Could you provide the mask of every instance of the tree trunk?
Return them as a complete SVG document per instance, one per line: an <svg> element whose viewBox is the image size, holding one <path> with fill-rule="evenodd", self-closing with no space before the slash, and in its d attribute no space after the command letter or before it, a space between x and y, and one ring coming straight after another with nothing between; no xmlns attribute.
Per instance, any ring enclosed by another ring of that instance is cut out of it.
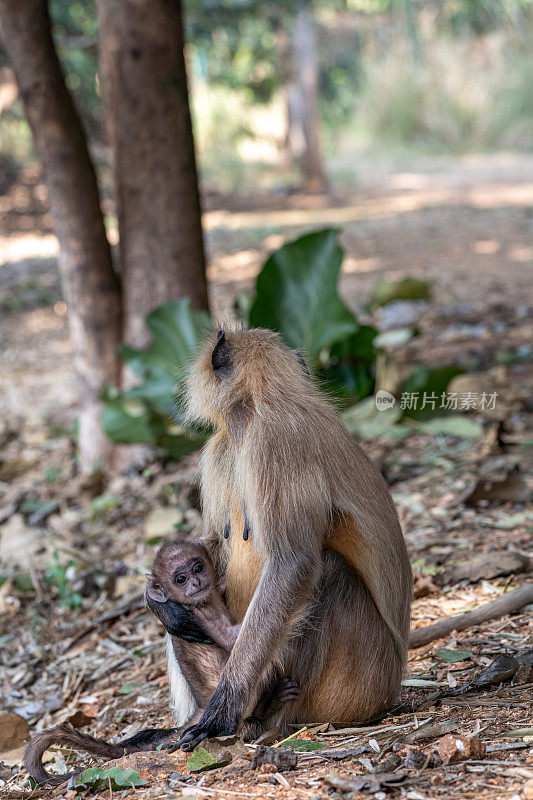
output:
<svg viewBox="0 0 533 800"><path fill-rule="evenodd" d="M304 142L302 162L304 185L307 191L318 192L326 189L326 180L320 150L318 108L319 80L316 32L312 11L308 6L300 6L295 18L293 32L293 52L294 86L289 88L289 124L296 122L301 126Z"/></svg>
<svg viewBox="0 0 533 800"><path fill-rule="evenodd" d="M120 340L121 322L120 286L114 271L100 207L96 177L89 155L83 128L66 86L52 38L46 0L0 0L1 29L5 47L17 79L27 118L32 131L36 151L42 163L55 230L60 246L59 266L63 293L68 306L70 331L80 389L80 467L87 472L99 461L105 465L111 456L113 446L101 430L99 392L107 382L118 382L119 362L114 351Z"/></svg>
<svg viewBox="0 0 533 800"><path fill-rule="evenodd" d="M183 45L181 0L98 0L100 66L107 109L108 133L112 154L120 238L120 250L124 319L124 339L129 345L144 346L149 338L144 322L146 313L159 304L182 295L188 295L196 308L207 308L207 293L199 195Z"/></svg>

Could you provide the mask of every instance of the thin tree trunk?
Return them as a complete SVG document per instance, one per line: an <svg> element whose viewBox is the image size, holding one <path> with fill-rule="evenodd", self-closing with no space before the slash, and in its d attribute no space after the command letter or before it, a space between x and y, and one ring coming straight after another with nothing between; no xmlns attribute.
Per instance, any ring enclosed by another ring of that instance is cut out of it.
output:
<svg viewBox="0 0 533 800"><path fill-rule="evenodd" d="M302 167L305 189L316 193L326 188L326 180L322 162L319 135L318 100L319 94L319 79L316 32L312 11L306 4L298 9L295 19L293 31L293 63L296 92L292 91L292 119L300 118L305 145L303 150Z"/></svg>
<svg viewBox="0 0 533 800"><path fill-rule="evenodd" d="M145 314L160 303L187 294L196 308L207 308L207 293L199 195L183 46L182 12L180 0L98 0L99 45L104 94L107 107L108 133L112 154L120 238L120 251L124 317L124 339L129 344L142 347L149 337L144 322Z"/></svg>
<svg viewBox="0 0 533 800"><path fill-rule="evenodd" d="M52 38L46 0L0 0L1 30L4 44L16 76L28 121L32 131L36 151L42 163L55 230L60 246L59 266L63 293L68 306L70 331L74 348L75 364L80 386L80 467L87 472L98 462L108 464L113 446L101 430L99 392L107 382L118 382L119 362L114 351L120 340L121 322L120 286L114 271L100 207L96 178L82 126L65 83Z"/></svg>

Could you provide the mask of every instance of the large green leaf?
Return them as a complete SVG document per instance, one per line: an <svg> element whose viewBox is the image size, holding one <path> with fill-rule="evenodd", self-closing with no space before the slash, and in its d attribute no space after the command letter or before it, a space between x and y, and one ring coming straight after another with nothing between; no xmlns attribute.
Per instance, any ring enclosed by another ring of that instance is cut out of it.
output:
<svg viewBox="0 0 533 800"><path fill-rule="evenodd" d="M106 390L102 396L104 407L102 415L102 426L104 431L109 438L118 443L127 444L143 443L156 445L156 437L152 429L150 422L151 415L149 410L141 400L130 401L125 394L121 394L116 390L112 388Z"/></svg>
<svg viewBox="0 0 533 800"><path fill-rule="evenodd" d="M102 424L105 432L114 441L125 444L144 443L161 448L172 458L177 459L197 449L205 439L195 431L183 426L184 415L178 399L175 395L176 387L182 380L202 338L212 324L206 312L191 309L189 298L180 298L158 307L147 316L146 323L152 334L152 341L144 350L123 346L118 351L141 379L140 383L125 392L109 386L102 394L104 405Z"/></svg>
<svg viewBox="0 0 533 800"><path fill-rule="evenodd" d="M199 343L207 330L212 329L213 325L207 312L191 309L189 297L183 297L168 302L151 311L146 318L146 324L152 335L152 342L145 349L138 349L127 346L119 347L119 353L135 372L143 377L156 371L165 370L176 378L180 378L187 369Z"/></svg>
<svg viewBox="0 0 533 800"><path fill-rule="evenodd" d="M345 404L353 403L366 397L373 391L375 379L375 365L376 355L374 344L377 333L375 328L365 325L360 325L355 333L334 344L326 353L322 353L320 367L317 371L317 378L326 385L329 392L331 392Z"/></svg>
<svg viewBox="0 0 533 800"><path fill-rule="evenodd" d="M125 770L119 767L114 767L108 769L95 767L86 769L75 782L74 786L79 789L90 788L94 790L103 788L121 790L146 785L147 781L139 776L137 772L133 770Z"/></svg>
<svg viewBox="0 0 533 800"><path fill-rule="evenodd" d="M435 655L440 659L448 663L454 663L465 660L471 658L471 651L459 650L452 650L443 648L436 651Z"/></svg>
<svg viewBox="0 0 533 800"><path fill-rule="evenodd" d="M291 740L280 744L280 748L291 749L306 752L321 750L326 749L327 745L321 742L315 740L305 739L293 739Z"/></svg>
<svg viewBox="0 0 533 800"><path fill-rule="evenodd" d="M484 430L481 424L470 419L464 415L453 415L451 416L438 417L426 421L418 423L421 429L433 434L439 434L453 436L460 438L480 438L483 434Z"/></svg>
<svg viewBox="0 0 533 800"><path fill-rule="evenodd" d="M231 762L231 757L228 753L228 757L217 761L217 757L204 748L202 747L197 747L193 752L187 761L187 769L192 772L201 772L224 766Z"/></svg>
<svg viewBox="0 0 533 800"><path fill-rule="evenodd" d="M390 281L384 278L379 280L374 287L371 298L369 302L369 307L374 308L385 305L396 300L429 300L431 296L429 284L425 281L414 277L406 277L402 279L394 281Z"/></svg>
<svg viewBox="0 0 533 800"><path fill-rule="evenodd" d="M205 443L205 436L199 435L193 430L189 430L182 428L180 433L172 432L171 428L166 432L161 434L157 439L157 445L173 460L177 460L200 448Z"/></svg>
<svg viewBox="0 0 533 800"><path fill-rule="evenodd" d="M355 333L359 327L356 319L338 296L337 281L343 258L343 251L338 240L338 232L333 229L325 229L304 236L281 247L269 257L257 279L256 295L250 311L249 320L251 326L270 328L280 332L291 347L301 348L314 369L321 350Z"/></svg>
<svg viewBox="0 0 533 800"><path fill-rule="evenodd" d="M384 434L390 434L399 421L402 412L397 404L385 410L377 410L374 397L368 397L345 411L343 414L343 420L349 432L364 439L372 439Z"/></svg>
<svg viewBox="0 0 533 800"><path fill-rule="evenodd" d="M417 394L420 401L415 408L405 408L404 417L419 419L426 419L447 413L439 405L442 396L451 380L458 375L463 373L464 369L451 365L436 368L418 367L414 370L401 387L401 393ZM424 393L428 401L422 409ZM430 397L434 398L435 402L429 402Z"/></svg>
<svg viewBox="0 0 533 800"><path fill-rule="evenodd" d="M179 378L187 369L200 341L208 330L214 328L208 313L190 308L190 301L189 297L183 297L160 306L149 313L146 319L147 326L154 336L149 349L152 354L159 356Z"/></svg>
<svg viewBox="0 0 533 800"><path fill-rule="evenodd" d="M156 362L151 364L143 376L144 380L140 385L132 387L127 393L130 398L149 401L160 413L169 417L174 414L176 406L175 396L177 381L174 372L170 372L168 368Z"/></svg>
<svg viewBox="0 0 533 800"><path fill-rule="evenodd" d="M118 394L116 390L108 389L103 396L105 402L102 417L102 427L109 438L118 443L127 444L143 443L158 447L166 452L169 457L176 460L198 449L206 438L194 430L183 427L151 405L150 401L139 396L132 397L130 392Z"/></svg>

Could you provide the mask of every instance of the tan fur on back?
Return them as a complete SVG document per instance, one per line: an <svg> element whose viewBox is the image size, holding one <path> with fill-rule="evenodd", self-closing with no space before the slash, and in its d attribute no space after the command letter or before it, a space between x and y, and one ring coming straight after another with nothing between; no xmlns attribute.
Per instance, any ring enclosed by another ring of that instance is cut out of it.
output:
<svg viewBox="0 0 533 800"><path fill-rule="evenodd" d="M326 548L335 550L343 555L352 566L357 569L362 559L365 546L365 542L358 532L356 524L352 517L340 515L334 520L331 534L326 540L325 544Z"/></svg>

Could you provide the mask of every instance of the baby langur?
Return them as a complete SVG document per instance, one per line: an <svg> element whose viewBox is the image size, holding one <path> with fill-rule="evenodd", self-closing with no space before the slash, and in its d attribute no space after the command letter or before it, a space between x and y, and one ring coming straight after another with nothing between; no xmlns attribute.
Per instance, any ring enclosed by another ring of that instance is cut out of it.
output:
<svg viewBox="0 0 533 800"><path fill-rule="evenodd" d="M198 719L216 688L221 673L240 630L240 625L232 625L225 605L222 599L223 585L218 584L211 559L202 545L178 541L164 545L156 555L145 593L146 602L151 611L157 616L170 634L175 657L190 687L199 711L191 719L191 723ZM183 606L190 616L205 631L206 639L202 642L191 642L173 635L177 613L182 620Z"/></svg>
<svg viewBox="0 0 533 800"><path fill-rule="evenodd" d="M171 635L172 644L176 658L193 694L199 711L188 721L193 724L201 716L215 689L240 629L240 625L232 625L222 597L224 586L217 582L212 561L203 545L179 541L163 545L156 555L145 593L145 599L149 608L160 620ZM84 734L65 724L44 732L33 738L24 755L24 764L30 775L39 783L59 784L69 779L74 773L66 775L52 775L45 770L41 760L44 752L52 746L61 746L79 749L108 758L118 758L128 753L144 750L150 750L167 741L173 741L183 728L144 730L123 741L112 743ZM295 681L288 679L276 683L270 692L265 692L249 721L249 731L255 731L263 718L275 712L282 703L297 699L299 692ZM178 626L183 639L173 635Z"/></svg>
<svg viewBox="0 0 533 800"><path fill-rule="evenodd" d="M147 605L160 620L170 634L175 657L192 692L197 708L193 716L188 720L188 724L194 724L201 716L217 686L220 676L239 633L241 625L233 625L222 597L225 587L224 582L217 582L213 563L205 547L197 543L179 541L166 544L156 554L145 594ZM299 692L295 681L288 678L273 683L261 697L248 721L248 732L254 731L254 724L275 712L282 703L297 699ZM203 641L188 641L173 634L177 623L183 631L183 606L188 612L192 619L209 638Z"/></svg>

